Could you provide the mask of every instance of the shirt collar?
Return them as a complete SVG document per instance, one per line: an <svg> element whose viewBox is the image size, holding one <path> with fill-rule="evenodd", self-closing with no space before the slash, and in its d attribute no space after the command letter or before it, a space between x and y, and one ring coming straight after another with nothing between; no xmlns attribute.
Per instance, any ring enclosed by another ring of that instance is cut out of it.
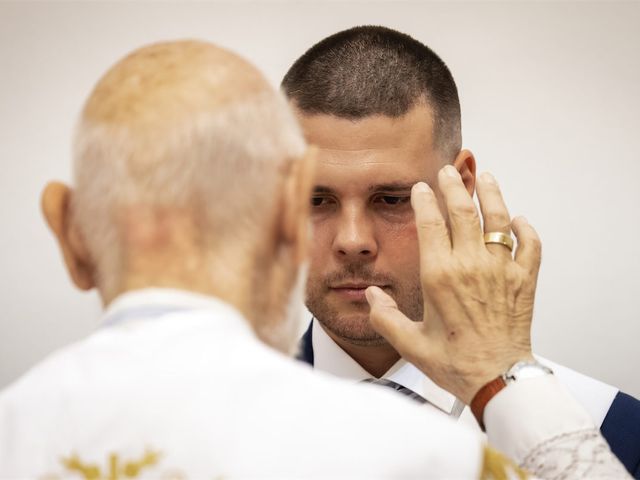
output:
<svg viewBox="0 0 640 480"><path fill-rule="evenodd" d="M249 331L249 325L240 312L233 306L217 298L203 294L184 290L165 288L146 288L127 292L118 296L112 301L104 312L101 322L102 326L110 326L133 320L139 320L158 316L168 313L174 313L184 311L207 310L215 312L216 316L231 319L236 323L244 324Z"/></svg>
<svg viewBox="0 0 640 480"><path fill-rule="evenodd" d="M366 371L332 340L319 323L314 317L312 331L312 342L314 357L314 368L331 374L336 376L357 382L373 377Z"/></svg>
<svg viewBox="0 0 640 480"><path fill-rule="evenodd" d="M314 358L314 368L321 370L336 376L358 382L373 377L365 370L351 357L334 342L317 320L313 318L312 339ZM460 412L457 398L437 385L412 364L401 358L381 377L395 382L413 391L424 398L429 402L446 413L457 416Z"/></svg>

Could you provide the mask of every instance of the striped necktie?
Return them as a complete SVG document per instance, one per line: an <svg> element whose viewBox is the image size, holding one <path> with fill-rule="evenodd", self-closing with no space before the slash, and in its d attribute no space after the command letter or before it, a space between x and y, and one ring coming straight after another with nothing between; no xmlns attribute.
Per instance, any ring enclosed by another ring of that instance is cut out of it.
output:
<svg viewBox="0 0 640 480"><path fill-rule="evenodd" d="M362 380L362 383L369 383L386 387L390 388L422 404L429 403L427 400L415 392L391 380L383 378L378 379L370 378L368 379Z"/></svg>
<svg viewBox="0 0 640 480"><path fill-rule="evenodd" d="M447 411L430 402L420 395L410 389L403 386L391 380L383 378L379 379L370 378L368 379L362 380L362 383L367 383L384 386L392 389L408 397L421 404L428 404L436 408L446 414L457 419L464 409L465 404L458 399L456 399L451 411Z"/></svg>

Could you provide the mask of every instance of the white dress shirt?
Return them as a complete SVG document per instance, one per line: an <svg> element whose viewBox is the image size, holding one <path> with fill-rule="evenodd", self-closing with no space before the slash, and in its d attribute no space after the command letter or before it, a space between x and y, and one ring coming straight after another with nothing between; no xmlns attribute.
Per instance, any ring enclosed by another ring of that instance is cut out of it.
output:
<svg viewBox="0 0 640 480"><path fill-rule="evenodd" d="M469 427L481 431L469 408L453 395L437 385L412 364L400 359L381 377L395 382L411 390L427 400L430 404L451 417L458 418L460 422ZM577 401L584 407L598 427L600 427L618 391L616 388L539 356L536 356L540 361L553 369L555 375ZM335 343L317 320L313 318L312 339L314 354L314 368L336 376L354 381L361 381L372 377L359 364Z"/></svg>
<svg viewBox="0 0 640 480"><path fill-rule="evenodd" d="M457 419L465 405L451 394L437 385L412 364L400 359L381 377L390 380L403 386L423 397L428 401L428 406L434 407ZM373 378L370 374L366 371L333 340L326 332L320 323L314 318L312 332L312 342L314 354L314 368L338 377L357 382Z"/></svg>

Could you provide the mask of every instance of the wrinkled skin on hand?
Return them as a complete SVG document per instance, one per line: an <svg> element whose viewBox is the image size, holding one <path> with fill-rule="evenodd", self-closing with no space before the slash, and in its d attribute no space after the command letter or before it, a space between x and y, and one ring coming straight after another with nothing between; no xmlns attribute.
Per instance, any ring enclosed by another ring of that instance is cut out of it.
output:
<svg viewBox="0 0 640 480"><path fill-rule="evenodd" d="M439 172L438 182L443 207L447 215L448 223L441 212L436 194L425 184L420 182L413 187L411 200L415 215L419 241L424 310L424 322L412 322L399 311L394 300L378 287L368 287L367 298L371 307L370 322L385 337L403 357L415 365L439 385L469 404L480 388L507 370L516 362L531 359L531 326L535 293L541 255L541 243L535 231L522 216L511 221L498 186L491 175L485 174L478 179L477 191L485 232L515 233L518 241L515 257L505 245L484 243L481 216L454 168L445 167Z"/></svg>

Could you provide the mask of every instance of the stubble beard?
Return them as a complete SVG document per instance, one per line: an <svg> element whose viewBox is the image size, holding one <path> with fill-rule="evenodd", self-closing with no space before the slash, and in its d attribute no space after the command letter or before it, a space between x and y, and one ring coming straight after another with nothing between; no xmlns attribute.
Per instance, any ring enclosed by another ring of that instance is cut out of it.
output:
<svg viewBox="0 0 640 480"><path fill-rule="evenodd" d="M409 279L404 282L399 282L388 275L376 274L369 265L357 264L348 264L340 271L318 278L310 278L307 284L305 303L308 309L324 328L333 334L351 344L361 346L378 346L387 344L387 340L374 330L369 321L369 307L367 302L352 302L343 309L329 301L330 287L338 282L354 279L372 284L386 284L385 292L392 296L397 303L400 311L413 321L423 321L423 298L419 278Z"/></svg>

